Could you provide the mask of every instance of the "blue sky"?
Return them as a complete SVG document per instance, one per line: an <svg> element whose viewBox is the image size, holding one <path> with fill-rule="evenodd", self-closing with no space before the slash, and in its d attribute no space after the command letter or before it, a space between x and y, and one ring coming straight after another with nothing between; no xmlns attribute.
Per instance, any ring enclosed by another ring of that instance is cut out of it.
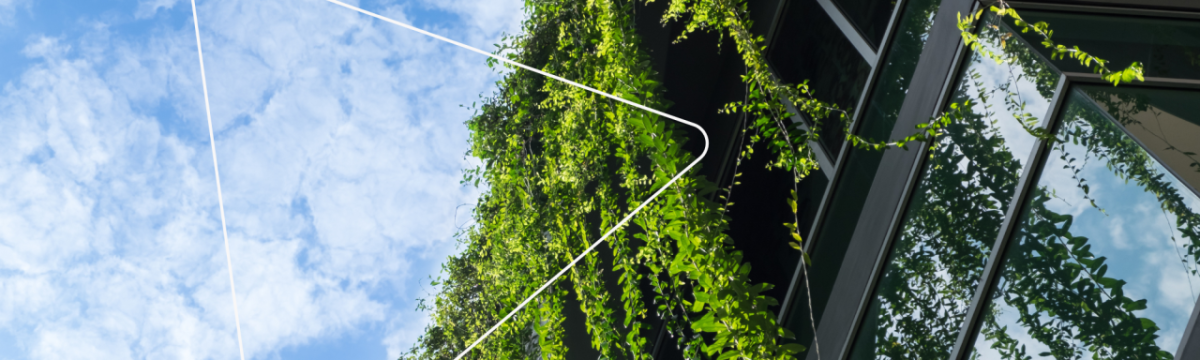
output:
<svg viewBox="0 0 1200 360"><path fill-rule="evenodd" d="M418 337L429 318L415 311L415 299L430 294L428 278L454 249L453 231L464 223L480 190L459 185L462 169L473 165L466 152L468 105L494 90L498 74L485 66L484 58L319 0L197 1L244 342L248 359L394 358ZM65 1L0 0L0 219L0 359L236 359L237 347L189 2L174 0ZM348 2L488 50L503 34L519 30L522 0L366 0Z"/></svg>

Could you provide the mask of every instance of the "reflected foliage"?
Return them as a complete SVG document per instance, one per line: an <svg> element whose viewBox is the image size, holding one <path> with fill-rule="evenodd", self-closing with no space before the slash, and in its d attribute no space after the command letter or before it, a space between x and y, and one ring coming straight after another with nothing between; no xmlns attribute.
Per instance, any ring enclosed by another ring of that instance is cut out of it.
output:
<svg viewBox="0 0 1200 360"><path fill-rule="evenodd" d="M482 160L483 166L468 172L466 181L489 186L474 210L475 225L461 232L462 252L446 261L438 295L421 308L432 311L433 322L404 359L447 359L466 348L572 258L656 190L695 158L683 148L688 136L673 123L521 70L509 69L497 93L485 99L467 124L471 130L471 155ZM1028 138L1048 136L1038 123L1045 104L1028 100L1052 95L1058 77L1016 39L1006 25L991 18L970 41L977 51L951 98L955 105L907 138L881 144L850 133L846 139L860 149L881 149L935 138L930 160L894 248L854 353L857 358L945 358L1019 179ZM564 297L573 294L579 301L591 346L604 358L649 359L653 326L664 326L689 358L788 359L806 348L789 340L793 334L775 323L774 300L761 294L773 285L749 281L749 268L726 234L725 198L714 202L714 186L693 172L682 177L610 239L611 263L589 255L466 358L565 359L564 315ZM1037 326L1040 341L1056 344L1052 354L1079 355L1078 340L1113 358L1169 355L1151 345L1159 328L1132 313L1146 302L1125 297L1121 280L1104 278L1104 258L1088 253L1087 239L1070 235L1070 217L1034 209L1028 218L1046 226L1031 230L1030 251L1051 256L1027 269L1052 274L1003 288L1030 299L1023 327ZM523 35L506 38L500 49L513 59L655 108L668 107L633 26L631 1L530 0ZM769 74L760 38L750 33L745 4L738 0L672 0L663 20L684 22L683 41L690 32L710 30L732 37L746 67L747 100L725 108L748 116L751 143L764 143L771 153L770 167L791 172L798 182L817 167L807 143L819 140L820 121L808 130L786 122L785 100L812 118L846 120L846 111L816 99L806 84L786 84ZM1148 159L1094 134L1064 132L1063 141L1088 143L1088 157L1105 160L1124 179L1137 182L1156 194L1190 241L1189 254L1195 259L1197 219L1161 172L1138 170L1132 162ZM1016 357L1025 357L1023 348L991 312L983 333ZM621 292L607 291L604 274L615 276ZM795 229L799 221L791 224L797 249L803 240ZM1038 243L1043 235L1063 241ZM989 54L1003 54L995 66ZM1076 177L1079 187L1087 187L1087 179Z"/></svg>
<svg viewBox="0 0 1200 360"><path fill-rule="evenodd" d="M1002 0L988 8L988 16L998 16L1009 21L1023 33L1034 33L1040 38L1042 46L1047 49L1051 59L1060 60L1069 58L1076 61L1081 65L1089 68L1095 73L1100 75L1104 80L1116 85L1133 82L1135 80L1144 81L1142 64L1137 61L1131 62L1129 66L1123 69L1115 70L1109 68L1107 60L1095 56L1082 50L1077 46L1069 47L1055 42L1052 38L1053 32L1045 21L1029 22L1025 20ZM995 50L986 48L979 40L978 36L970 31L973 26L984 14L984 10L980 9L973 14L965 16L959 15L959 28L962 32L963 42L974 51L993 59L998 63L1007 61L1006 57ZM1000 42L1000 48L1004 49L1008 39L1016 37L1015 33Z"/></svg>
<svg viewBox="0 0 1200 360"><path fill-rule="evenodd" d="M953 118L933 147L924 172L906 213L900 233L894 243L866 320L860 329L852 355L853 359L931 359L948 358L994 242L997 236L1030 148L1011 148L1016 144L1032 145L1033 134L1040 134L1039 118L1029 112L1045 112L1047 99L1052 97L1057 75L1026 49L1005 44L1013 34L990 16L980 31L979 44L1018 60L995 63L985 55L977 52L968 60L955 91L948 114ZM1035 99L1042 100L1034 105L1028 103ZM1017 136L1025 141L1013 143ZM1032 88L1039 91L1022 94Z"/></svg>
<svg viewBox="0 0 1200 360"><path fill-rule="evenodd" d="M812 283L811 312L793 311L789 313L786 325L795 332L800 343L809 344L813 342L812 322L820 323L852 234L863 208L867 193L877 173L883 155L882 151L851 148L835 192L812 250L820 260L814 263L806 276ZM937 0L913 0L906 1L896 29L871 94L864 106L859 134L874 141L886 141L892 132L904 102L941 1ZM810 298L803 293L793 297L792 309L808 309Z"/></svg>
<svg viewBox="0 0 1200 360"><path fill-rule="evenodd" d="M1161 161L1195 189L1200 183L1200 144L1193 140L1200 135L1200 111L1195 106L1200 100L1200 91L1190 91L1159 89L1116 88L1096 86L1081 86L1080 88L1104 113L1123 127Z"/></svg>
<svg viewBox="0 0 1200 360"><path fill-rule="evenodd" d="M1014 339L1008 328L999 324L997 317L1005 311L1015 312L1022 331L1050 350L1038 354L1061 359L1171 359L1173 349L1160 349L1156 343L1161 330L1154 320L1134 314L1147 308L1147 299L1134 299L1126 294L1126 280L1106 276L1109 268L1108 258L1094 254L1088 237L1077 235L1071 228L1077 216L1055 212L1047 203L1060 198L1051 184L1044 179L1032 193L1016 235L1007 253L1001 281L991 296L990 311L986 313L981 332L982 342L976 345L997 350L1004 359L1028 359L1026 345ZM1081 91L1075 91L1064 114L1053 149L1063 169L1047 168L1047 173L1058 172L1079 175L1081 166L1071 166L1082 156L1104 162L1112 176L1136 185L1156 198L1165 213L1173 214L1177 221L1173 224L1187 241L1186 248L1194 250L1200 225L1196 220L1197 214L1185 204L1184 195L1194 198L1195 194L1182 194L1152 157L1135 141L1127 135ZM1195 275L1195 254L1189 251L1190 260L1180 255L1188 272ZM1133 219L1129 209L1121 208L1115 214ZM1080 185L1086 195L1088 184ZM1170 240L1175 247L1176 238L1172 235ZM1151 234L1140 234L1151 239Z"/></svg>
<svg viewBox="0 0 1200 360"><path fill-rule="evenodd" d="M1135 62L1142 64L1147 77L1190 79L1200 79L1200 24L1191 19L1164 18L1137 16L1125 16L1121 14L1105 15L1090 13L1055 12L1027 10L1021 13L1030 23L1049 23L1055 28L1053 38L1057 41L1085 48L1112 64L1131 64ZM1054 62L1062 71L1090 73L1092 67L1072 60ZM1043 37L1033 31L1021 34L1034 44L1040 43ZM1055 49L1043 47L1034 47L1049 57L1054 54Z"/></svg>

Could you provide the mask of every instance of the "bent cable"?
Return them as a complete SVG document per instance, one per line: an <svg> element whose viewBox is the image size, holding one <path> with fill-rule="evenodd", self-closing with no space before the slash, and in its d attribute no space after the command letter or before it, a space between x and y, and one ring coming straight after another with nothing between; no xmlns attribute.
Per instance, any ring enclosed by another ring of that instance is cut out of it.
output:
<svg viewBox="0 0 1200 360"><path fill-rule="evenodd" d="M704 141L704 148L700 155L632 211L606 232L583 252L574 258L566 266L547 281L498 322L472 343L466 349L456 356L455 360L461 359L537 296L608 238L612 234L622 227L647 205L653 201L669 187L682 177L705 157L709 148L709 139L704 129L695 123L683 119L599 90L508 59L418 28L337 0L325 0L340 6L419 33L456 46L541 75L625 104L675 121L694 128L700 132Z"/></svg>

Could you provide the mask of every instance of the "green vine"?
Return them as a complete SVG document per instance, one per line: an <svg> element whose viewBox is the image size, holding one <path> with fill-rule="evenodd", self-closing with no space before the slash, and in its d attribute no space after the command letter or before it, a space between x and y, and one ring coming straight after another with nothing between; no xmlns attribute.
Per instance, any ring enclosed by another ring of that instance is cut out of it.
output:
<svg viewBox="0 0 1200 360"><path fill-rule="evenodd" d="M471 131L471 154L484 164L467 172L463 183L488 185L472 213L477 223L458 234L462 251L444 262L437 295L419 308L433 313L433 322L403 359L452 359L568 262L649 195L659 189L695 157L684 149L687 137L673 122L520 69L510 68L495 93L476 108L477 114L466 122ZM593 252L469 354L467 358L566 359L564 324L568 295L579 301L591 345L606 359L650 359L651 331L657 318L683 348L686 358L747 359L789 359L807 349L774 320L776 300L761 294L774 285L749 280L750 267L727 235L731 188L715 199L716 187L693 170L672 185L597 251L611 253L611 261ZM685 24L680 42L696 31L714 31L733 40L745 66L746 100L726 105L722 111L744 115L744 133L750 136L736 162L752 155L755 144L766 144L771 168L789 171L798 183L819 167L808 144L816 140L824 119L840 121L849 144L864 149L879 150L921 142L937 145L933 139L962 119L961 109L972 105L964 102L917 128L914 134L889 143L862 138L849 130L849 111L819 100L806 83L786 84L770 73L762 37L752 34L746 3L741 0L671 0L661 21ZM654 108L669 107L633 23L634 0L527 0L522 35L506 37L498 50L512 59ZM1119 71L1108 70L1108 63L1083 51L1053 43L1046 23L1025 23L1015 11L1001 3L991 8L997 15L1011 17L1024 30L1039 33L1057 56L1075 58L1115 84L1142 79L1140 63ZM975 51L987 52L972 31L982 11L959 19L965 43ZM793 190L791 204L795 220L787 224L806 267L812 260L804 250ZM807 128L790 122L789 104L812 121ZM1032 132L1041 131L1031 117L1016 119ZM607 271L616 272L616 284L605 284ZM610 286L620 287L619 295L608 291ZM999 63L1005 57L988 52Z"/></svg>

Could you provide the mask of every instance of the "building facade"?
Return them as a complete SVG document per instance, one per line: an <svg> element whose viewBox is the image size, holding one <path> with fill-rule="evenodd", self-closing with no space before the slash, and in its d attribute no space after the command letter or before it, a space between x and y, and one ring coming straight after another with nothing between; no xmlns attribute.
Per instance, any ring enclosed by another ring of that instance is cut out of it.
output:
<svg viewBox="0 0 1200 360"><path fill-rule="evenodd" d="M730 234L753 267L752 280L778 285L767 294L780 300L779 320L807 346L806 359L851 359L1200 358L1200 335L1194 332L1200 285L1200 17L1200 0L1073 0L1007 1L1026 21L1050 24L1053 42L1090 52L1116 71L1136 61L1143 66L1144 80L1114 86L1072 57L1062 58L1043 46L1044 36L988 12L968 30L978 35L977 47L964 45L959 19L993 4L974 0L767 0L749 2L756 32L767 38L769 59L776 76L792 84L807 80L816 97L850 111L850 126L823 126L814 147L822 169L797 185L802 228L813 263L802 269L799 253L788 248L784 226L793 215L784 201L793 187L791 174L767 171L761 158L737 165L742 119L715 110L746 95L740 77L744 70L732 43L714 34L695 34L688 41L672 44L678 30L658 22L664 1L639 7L638 28L668 91L672 114L695 120L712 134L712 153L704 162L703 174L726 187L738 171L749 186L733 187ZM843 142L845 129L878 142L899 139L918 131L917 126L947 114L955 120L933 142L881 151L856 148ZM673 339L660 334L653 351L658 359L679 358ZM815 121L798 115L791 120L812 126Z"/></svg>

